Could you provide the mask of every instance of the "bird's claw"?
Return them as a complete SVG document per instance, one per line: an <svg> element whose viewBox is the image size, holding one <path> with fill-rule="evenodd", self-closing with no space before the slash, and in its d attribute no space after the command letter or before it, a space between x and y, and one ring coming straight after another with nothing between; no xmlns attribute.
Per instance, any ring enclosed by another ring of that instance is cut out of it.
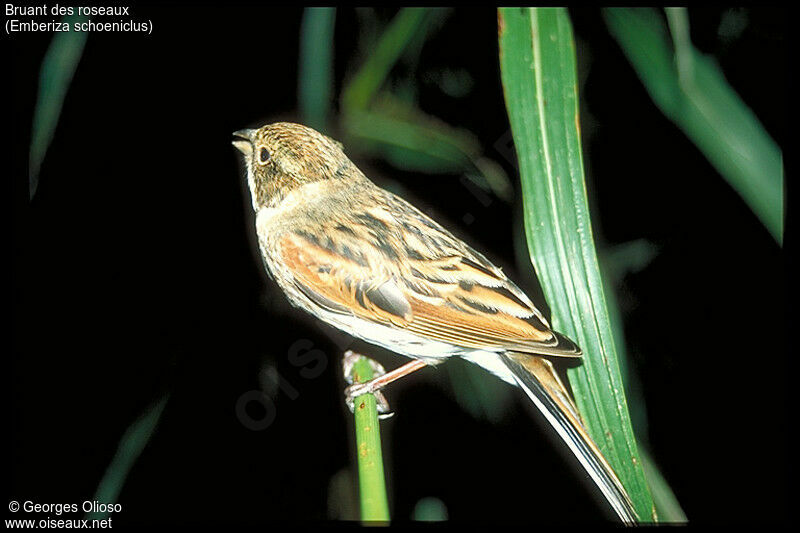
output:
<svg viewBox="0 0 800 533"><path fill-rule="evenodd" d="M351 413L355 411L355 399L366 394L372 394L376 401L376 408L378 412L378 418L382 420L393 416L395 414L391 410L387 400L380 390L370 390L369 383L357 384L353 385L345 389L345 401ZM361 387L368 386L365 388Z"/></svg>
<svg viewBox="0 0 800 533"><path fill-rule="evenodd" d="M374 386L373 381L362 383L354 383L353 374L352 370L355 363L359 358L364 356L349 350L345 352L342 363L346 382L350 384L345 390L345 402L352 413L355 409L355 399L360 396L367 394L371 394L375 397L377 410L379 414L377 418L382 419L389 418L394 415L389 406L388 402L382 392ZM386 373L384 367L377 362L370 358L367 358L373 371L373 379L381 376Z"/></svg>

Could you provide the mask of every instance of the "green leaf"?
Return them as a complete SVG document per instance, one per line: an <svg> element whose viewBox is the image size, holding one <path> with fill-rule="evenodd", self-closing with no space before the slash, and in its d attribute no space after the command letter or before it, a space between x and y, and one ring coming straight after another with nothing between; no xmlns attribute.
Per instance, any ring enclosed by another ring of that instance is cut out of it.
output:
<svg viewBox="0 0 800 533"><path fill-rule="evenodd" d="M405 8L398 12L376 42L358 71L346 85L342 93L340 122L345 138L345 146L364 155L381 157L399 169L429 173L461 173L481 188L492 191L500 198L510 202L513 196L513 188L506 173L499 164L483 155L479 140L471 132L453 127L421 111L414 102L416 92L414 79L401 80L390 90L382 89L393 67L403 58L414 67L430 30L449 13L448 9ZM362 12L362 19L371 20L371 12Z"/></svg>
<svg viewBox="0 0 800 533"><path fill-rule="evenodd" d="M47 150L53 138L65 97L82 54L88 34L88 32L55 32L41 65L37 100L35 106L32 127L29 157L29 194L32 199L38 186L39 172ZM88 20L85 16L76 16L72 17L64 17L63 22L71 25Z"/></svg>
<svg viewBox="0 0 800 533"><path fill-rule="evenodd" d="M593 239L585 187L579 130L575 46L568 14L564 9L502 8L499 14L500 63L507 108L519 159L527 240L531 257L552 311L554 327L575 339L584 350L583 364L567 371L578 407L592 436L628 491L641 520L656 520L654 505L644 474L630 420Z"/></svg>
<svg viewBox="0 0 800 533"><path fill-rule="evenodd" d="M501 199L511 201L513 189L507 175L500 165L482 155L480 143L471 132L450 126L385 93L367 109L350 109L341 118L346 138L345 145L357 147L358 152L381 156L395 166L405 170L432 173L463 173L480 187L491 190Z"/></svg>
<svg viewBox="0 0 800 533"><path fill-rule="evenodd" d="M164 396L156 404L149 407L142 416L135 421L126 431L120 440L117 450L95 492L94 500L102 503L111 504L116 502L123 487L128 474L149 441L155 430L169 396ZM108 516L109 512L87 512L85 518L92 520L102 520Z"/></svg>
<svg viewBox="0 0 800 533"><path fill-rule="evenodd" d="M607 26L617 41L653 100L660 110L684 132L749 206L780 245L783 237L783 164L781 151L752 112L729 85L715 62L695 49L689 39L688 18L682 9L668 11L673 37L672 42L662 17L655 9L625 9L604 9Z"/></svg>
<svg viewBox="0 0 800 533"><path fill-rule="evenodd" d="M346 110L366 108L386 80L392 68L403 54L406 48L420 39L419 34L424 33L427 29L431 10L423 8L405 8L400 10L386 29L372 52L342 93L342 107Z"/></svg>
<svg viewBox="0 0 800 533"><path fill-rule="evenodd" d="M327 121L331 106L333 89L333 68L335 8L305 8L300 31L301 36L299 58L298 96L300 112L304 121L308 126L323 132L327 132Z"/></svg>

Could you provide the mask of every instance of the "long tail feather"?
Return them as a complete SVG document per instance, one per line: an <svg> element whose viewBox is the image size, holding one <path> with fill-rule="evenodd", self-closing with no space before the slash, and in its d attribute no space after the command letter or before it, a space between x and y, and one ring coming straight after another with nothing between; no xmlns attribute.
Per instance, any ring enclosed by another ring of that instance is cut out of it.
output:
<svg viewBox="0 0 800 533"><path fill-rule="evenodd" d="M638 517L629 496L611 467L585 429L576 408L563 384L554 369L551 362L541 357L509 352L500 356L513 375L518 384L522 388L568 446L602 493L621 521L628 525L636 524Z"/></svg>

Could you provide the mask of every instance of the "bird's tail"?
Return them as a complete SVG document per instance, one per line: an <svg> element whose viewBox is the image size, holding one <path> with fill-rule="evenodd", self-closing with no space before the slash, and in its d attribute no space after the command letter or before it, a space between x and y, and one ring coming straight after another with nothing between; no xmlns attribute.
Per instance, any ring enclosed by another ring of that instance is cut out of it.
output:
<svg viewBox="0 0 800 533"><path fill-rule="evenodd" d="M508 352L500 356L513 375L518 384L526 393L567 445L597 486L622 522L629 525L635 524L638 518L630 498L615 473L585 429L577 410L568 393L549 360L541 357L513 352Z"/></svg>

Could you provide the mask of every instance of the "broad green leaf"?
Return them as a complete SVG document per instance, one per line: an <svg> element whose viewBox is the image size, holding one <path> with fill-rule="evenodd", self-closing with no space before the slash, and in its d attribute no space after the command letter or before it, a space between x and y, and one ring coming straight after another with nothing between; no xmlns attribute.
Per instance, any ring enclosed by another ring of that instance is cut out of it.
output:
<svg viewBox="0 0 800 533"><path fill-rule="evenodd" d="M604 9L607 25L658 108L685 133L749 206L777 241L782 244L784 207L783 190L784 171L781 151L752 112L731 87L715 62L695 49L689 40L688 19L684 10L668 10L673 36L672 41L662 18L656 9Z"/></svg>
<svg viewBox="0 0 800 533"><path fill-rule="evenodd" d="M575 48L571 25L565 9L502 8L499 14L500 63L507 108L520 166L526 234L530 254L552 312L554 327L576 340L584 350L583 364L567 371L578 407L592 436L628 491L641 520L656 520L654 504L644 474L630 419L593 239L584 179L579 127Z"/></svg>
<svg viewBox="0 0 800 533"><path fill-rule="evenodd" d="M82 54L88 34L88 32L69 32L55 32L41 65L37 100L35 106L32 127L29 157L29 194L32 199L38 186L40 168L55 132L65 97ZM64 17L63 22L71 25L88 20L84 16Z"/></svg>

